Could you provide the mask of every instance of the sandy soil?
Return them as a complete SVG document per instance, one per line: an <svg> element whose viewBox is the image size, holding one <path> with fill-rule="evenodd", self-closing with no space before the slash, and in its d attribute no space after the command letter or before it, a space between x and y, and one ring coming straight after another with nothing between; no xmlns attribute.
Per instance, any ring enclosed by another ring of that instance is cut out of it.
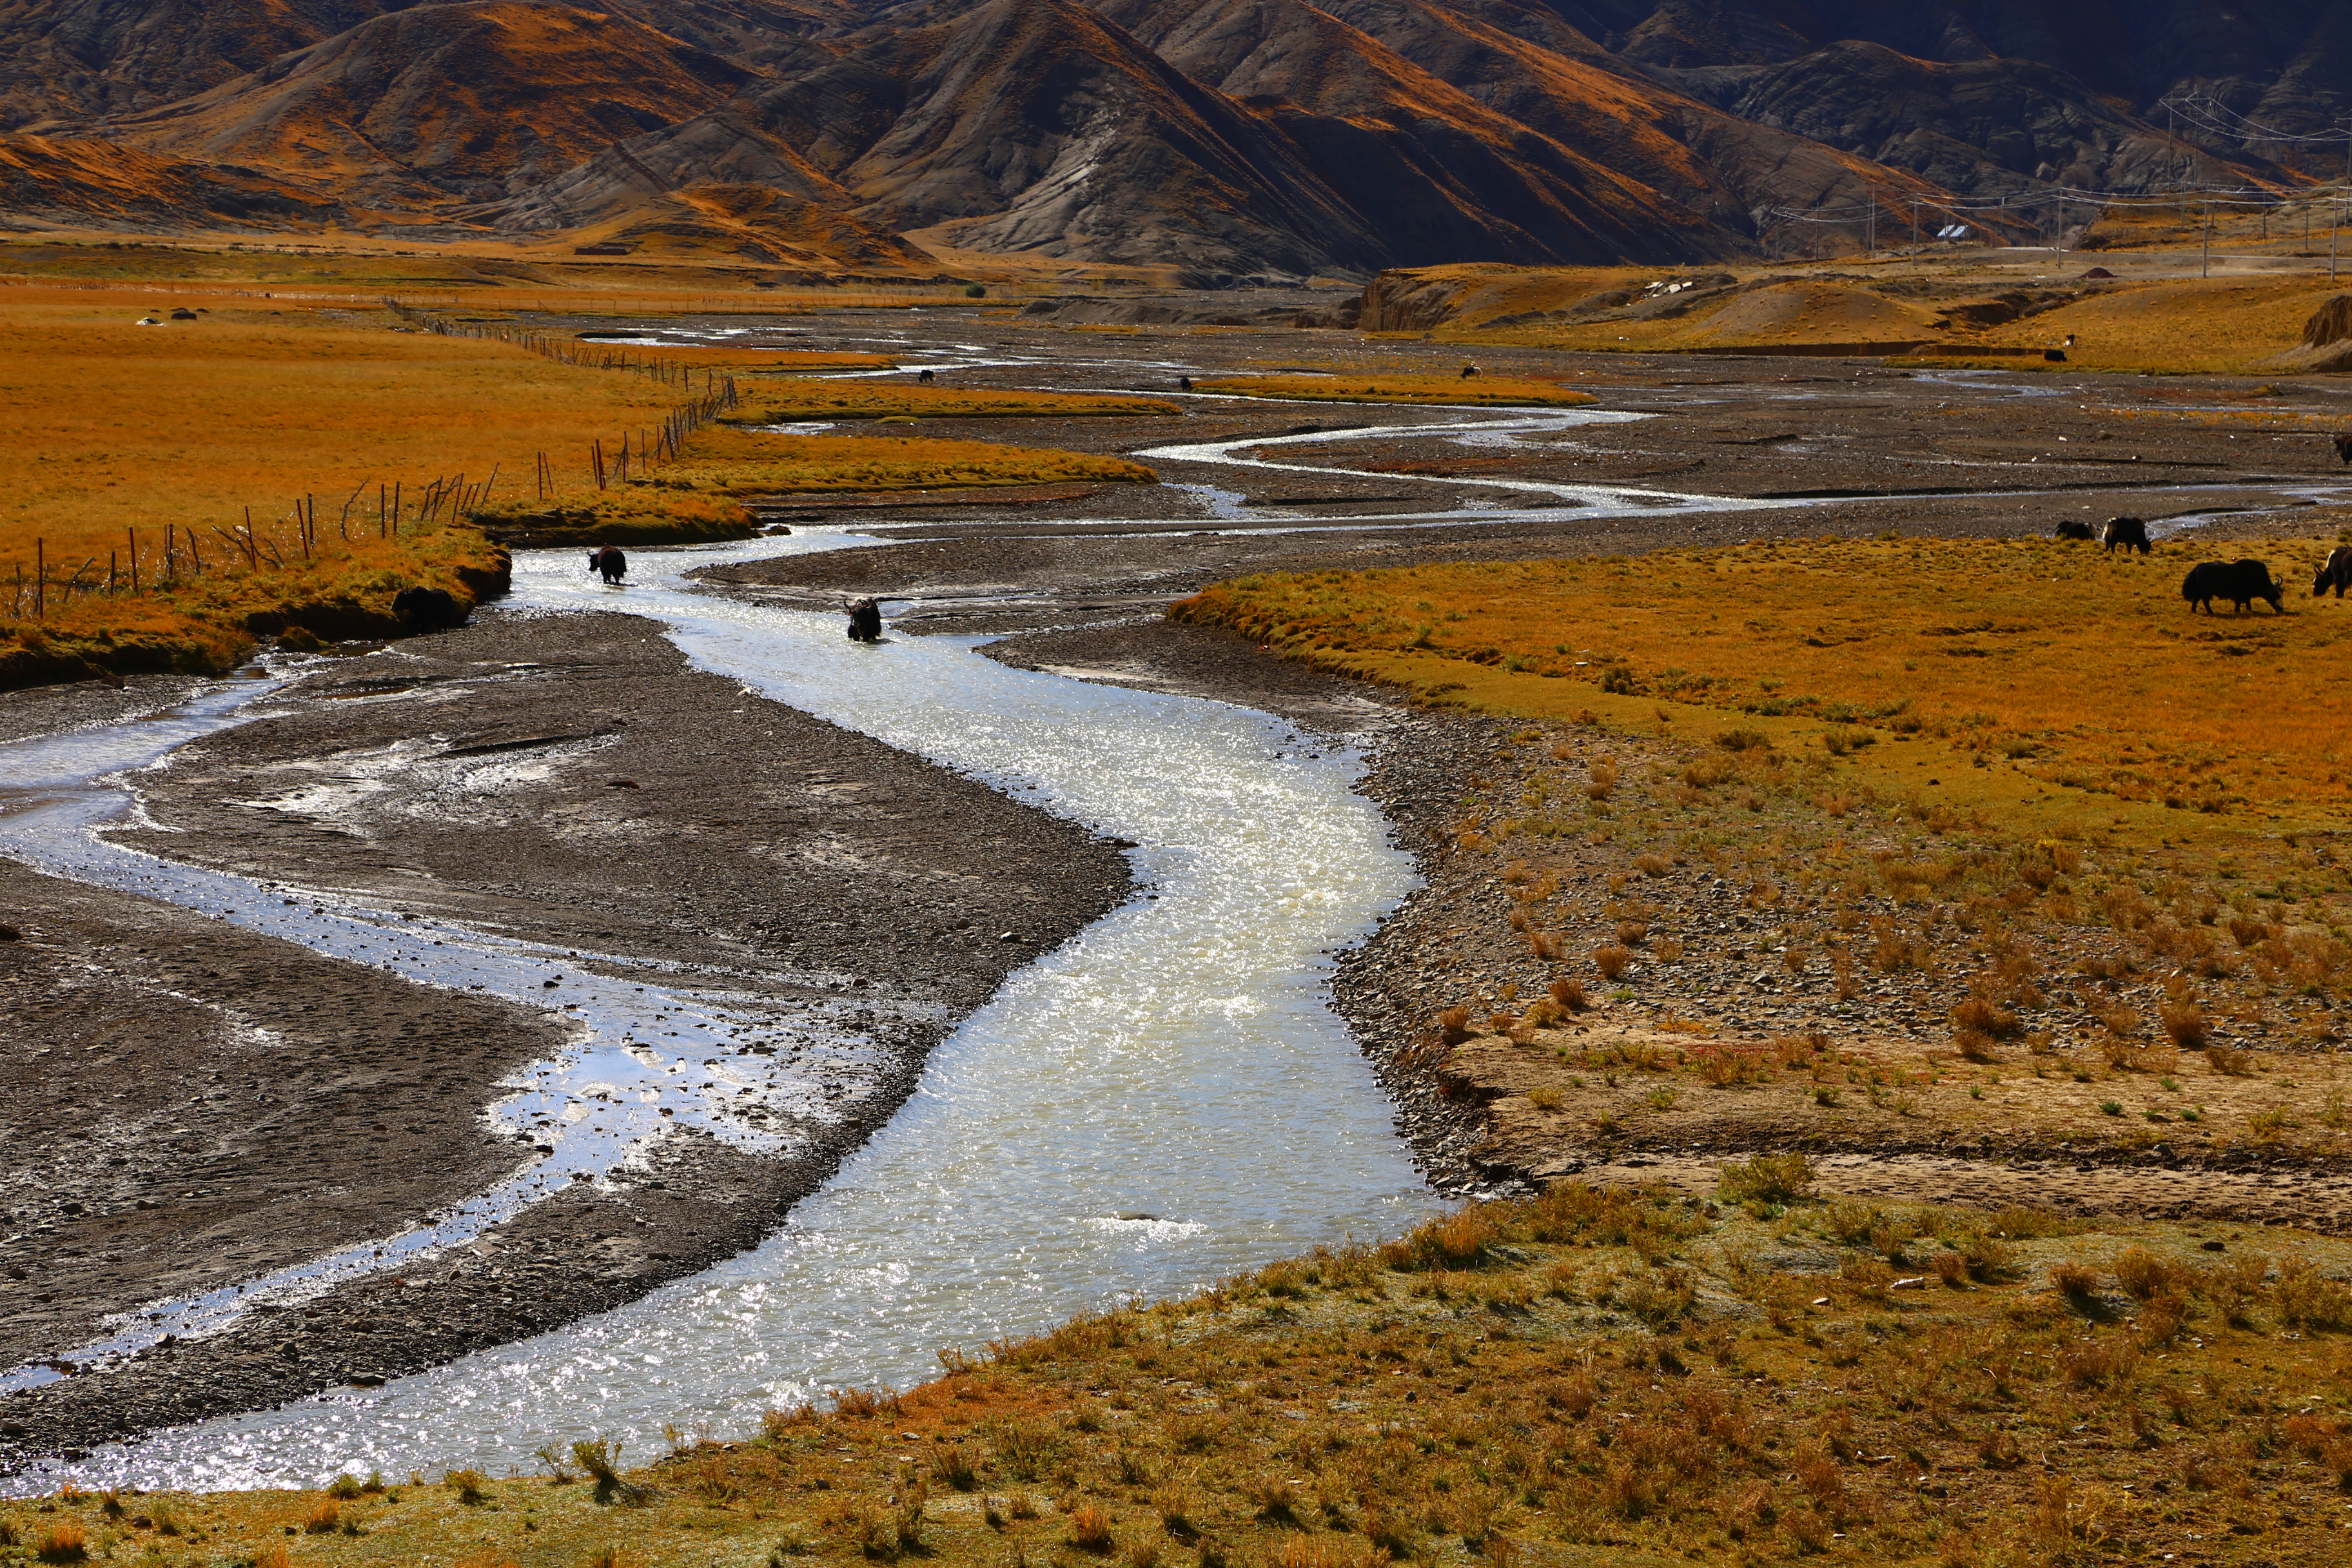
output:
<svg viewBox="0 0 2352 1568"><path fill-rule="evenodd" d="M1118 847L974 784L695 671L647 621L615 615L531 618L495 613L365 660L326 659L254 721L186 748L143 797L156 830L128 835L189 860L388 910L713 973L785 1016L817 1012L868 1039L869 1049L816 1063L833 1114L773 1157L754 1158L695 1133L672 1136L610 1194L572 1187L469 1246L209 1338L155 1349L101 1376L77 1376L0 1401L0 1461L419 1369L614 1305L754 1245L905 1097L929 1048L1003 978L1123 899L1129 883ZM15 1222L4 1253L7 1363L50 1358L91 1337L100 1317L382 1235L533 1158L529 1141L494 1138L482 1112L513 1068L553 1054L570 1034L561 1016L413 984L152 903L0 867L0 895L26 939L0 945L19 1006L0 1022L0 1069L32 1135L9 1139L5 1173ZM48 714L89 718L90 694L71 703L40 692Z"/></svg>

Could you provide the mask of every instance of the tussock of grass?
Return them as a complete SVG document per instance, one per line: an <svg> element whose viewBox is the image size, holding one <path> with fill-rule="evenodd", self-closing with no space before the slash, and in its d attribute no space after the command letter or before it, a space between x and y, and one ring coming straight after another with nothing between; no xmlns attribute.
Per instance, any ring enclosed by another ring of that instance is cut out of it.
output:
<svg viewBox="0 0 2352 1568"><path fill-rule="evenodd" d="M1255 397L1340 402L1524 406L1565 406L1592 403L1593 396L1545 381L1500 377L1384 375L1290 376L1260 375L1223 378L1197 383L1200 391Z"/></svg>
<svg viewBox="0 0 2352 1568"><path fill-rule="evenodd" d="M1033 1339L1006 1342L880 1409L780 1415L755 1441L688 1443L651 1470L614 1479L646 1490L638 1508L601 1507L588 1488L509 1479L473 1507L442 1486L342 1503L360 1533L310 1537L300 1552L317 1568L384 1561L647 1562L695 1568L769 1561L1233 1563L1654 1561L2015 1563L2136 1557L2195 1535L2284 1562L2328 1561L2352 1453L2346 1244L2228 1227L2221 1255L2193 1227L1805 1200L1774 1172L1765 1219L1675 1193L1558 1185L1535 1199L1473 1205L1379 1248L1318 1249L1181 1301L1082 1318ZM318 1507L318 1493L256 1492L137 1500L176 1508L207 1558L251 1561ZM87 1495L0 1505L24 1540L95 1514ZM137 1519L109 1528L119 1556L152 1542Z"/></svg>
<svg viewBox="0 0 2352 1568"><path fill-rule="evenodd" d="M660 470L661 480L741 497L813 491L856 491L1011 486L1061 480L1156 483L1152 470L1118 457L967 441L888 437L797 436L719 428L700 431L688 441L680 458Z"/></svg>
<svg viewBox="0 0 2352 1568"><path fill-rule="evenodd" d="M1175 414L1181 411L1164 400L1135 396L955 387L874 381L766 381L741 388L742 405L723 422L741 426L825 420L855 420L898 416L942 418L1119 416Z"/></svg>

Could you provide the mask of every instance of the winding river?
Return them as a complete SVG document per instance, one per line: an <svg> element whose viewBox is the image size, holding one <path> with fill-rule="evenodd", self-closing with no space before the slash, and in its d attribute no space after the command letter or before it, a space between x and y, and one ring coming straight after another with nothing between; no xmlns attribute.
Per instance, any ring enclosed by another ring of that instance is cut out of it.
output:
<svg viewBox="0 0 2352 1568"><path fill-rule="evenodd" d="M1434 1209L1365 1062L1325 1002L1330 955L1363 939L1412 883L1376 808L1351 790L1361 762L1245 708L1014 669L974 654L982 638L944 636L848 644L836 617L709 595L685 576L702 564L880 542L822 531L709 548L638 552L638 582L605 590L566 551L518 556L513 604L545 612L620 608L658 619L694 661L759 694L864 732L1135 845L1139 896L1018 974L935 1052L906 1108L760 1248L617 1310L402 1380L171 1431L0 1484L20 1493L59 1484L215 1489L318 1484L339 1471L528 1468L541 1444L603 1436L647 1455L666 1426L740 1433L763 1410L849 1384L908 1384L936 1372L938 1352L1041 1331L1079 1311L1184 1291L1315 1245L1394 1232ZM178 866L111 844L100 830L132 807L121 778L268 698L273 679L216 687L169 716L0 750L0 852L57 872L190 905L429 983L473 984L537 1005L553 952L325 903L290 889ZM520 1079L495 1116L549 1126L553 1152L522 1177L398 1237L126 1321L100 1355L231 1321L255 1300L403 1262L469 1236L566 1180L593 1180L656 1129L658 1104L699 1109L706 1128L752 1143L761 1131L671 1082L686 1062L761 1021L688 980L639 989L582 978L576 1048ZM1522 414L1459 408L1381 426L1155 449L1160 463L1338 472L1241 451L1437 435L1484 445L1627 416L1596 409ZM1586 515L1770 506L1673 492L1494 479L1497 508L1353 520L1353 526L1443 525L1575 506ZM762 1105L807 1115L813 1076L780 1069L746 1086ZM817 1016L791 1023L803 1055L858 1048L847 1024Z"/></svg>

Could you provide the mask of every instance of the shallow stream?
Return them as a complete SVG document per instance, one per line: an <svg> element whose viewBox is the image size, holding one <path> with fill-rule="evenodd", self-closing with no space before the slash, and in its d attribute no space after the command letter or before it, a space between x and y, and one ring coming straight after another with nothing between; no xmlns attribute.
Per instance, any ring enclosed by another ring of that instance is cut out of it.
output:
<svg viewBox="0 0 2352 1568"><path fill-rule="evenodd" d="M913 1100L776 1236L757 1250L620 1310L416 1376L183 1429L16 1481L218 1488L314 1483L340 1469L526 1467L541 1443L589 1435L622 1437L644 1454L666 1424L740 1432L762 1408L844 1384L907 1384L937 1371L936 1352L1030 1332L1134 1294L1167 1295L1320 1243L1391 1233L1433 1207L1366 1065L1322 996L1329 954L1360 939L1412 880L1375 807L1351 792L1357 760L1301 741L1276 719L1215 702L1086 684L977 658L971 637L848 643L836 617L719 599L688 589L679 574L698 564L846 542L819 538L638 555L639 584L615 592L583 575L570 551L520 558L514 602L540 608L621 608L662 618L692 658L760 693L866 732L1140 846L1132 852L1144 894L1022 973L935 1053ZM75 874L154 891L155 861L101 848ZM287 908L275 889L173 867L167 891L185 901L195 885ZM493 990L539 983L480 964Z"/></svg>

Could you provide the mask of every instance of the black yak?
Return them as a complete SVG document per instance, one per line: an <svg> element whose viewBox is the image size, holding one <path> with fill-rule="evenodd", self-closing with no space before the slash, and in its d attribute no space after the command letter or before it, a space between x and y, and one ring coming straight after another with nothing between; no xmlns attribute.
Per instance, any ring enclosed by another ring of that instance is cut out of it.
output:
<svg viewBox="0 0 2352 1568"><path fill-rule="evenodd" d="M446 589L412 585L400 590L392 602L393 614L411 631L421 631L462 625L467 617L467 611Z"/></svg>
<svg viewBox="0 0 2352 1568"><path fill-rule="evenodd" d="M924 368L919 371L918 379L920 384L929 384L933 383L935 378L933 370L929 368Z"/></svg>
<svg viewBox="0 0 2352 1568"><path fill-rule="evenodd" d="M2181 589L2183 599L2212 615L2212 600L2219 598L2233 602L2233 613L2244 613L2257 598L2270 602L2275 613L2283 613L2283 590L2273 579L2265 563L2253 559L2242 559L2233 563L2204 562L2192 568L2184 579Z"/></svg>
<svg viewBox="0 0 2352 1568"><path fill-rule="evenodd" d="M607 585L619 584L625 577L627 567L625 554L617 546L606 545L590 552L588 556L588 570L600 575Z"/></svg>
<svg viewBox="0 0 2352 1568"><path fill-rule="evenodd" d="M873 597L866 597L854 602L846 607L848 621L846 635L853 640L871 643L880 640L882 621L878 600Z"/></svg>
<svg viewBox="0 0 2352 1568"><path fill-rule="evenodd" d="M1461 370L1460 375L1462 379L1477 378L1480 374L1479 368L1474 363L1465 363Z"/></svg>
<svg viewBox="0 0 2352 1568"><path fill-rule="evenodd" d="M2063 540L2090 541L2095 538L2095 531L2089 522L2074 520L2064 520L2058 523L2054 531L2054 537Z"/></svg>
<svg viewBox="0 0 2352 1568"><path fill-rule="evenodd" d="M2117 517L2109 520L2102 528L2100 538L2107 552L2111 553L2119 547L2127 550L2136 549L2144 555L2152 550L2144 520L2129 517Z"/></svg>
<svg viewBox="0 0 2352 1568"><path fill-rule="evenodd" d="M2343 597L2347 586L2352 586L2352 546L2336 546L2315 573L2312 585L2312 595L2317 597L2332 586L2337 598Z"/></svg>
<svg viewBox="0 0 2352 1568"><path fill-rule="evenodd" d="M2334 447L2341 461L2347 464L2352 464L2352 434L2338 434L2332 437Z"/></svg>

